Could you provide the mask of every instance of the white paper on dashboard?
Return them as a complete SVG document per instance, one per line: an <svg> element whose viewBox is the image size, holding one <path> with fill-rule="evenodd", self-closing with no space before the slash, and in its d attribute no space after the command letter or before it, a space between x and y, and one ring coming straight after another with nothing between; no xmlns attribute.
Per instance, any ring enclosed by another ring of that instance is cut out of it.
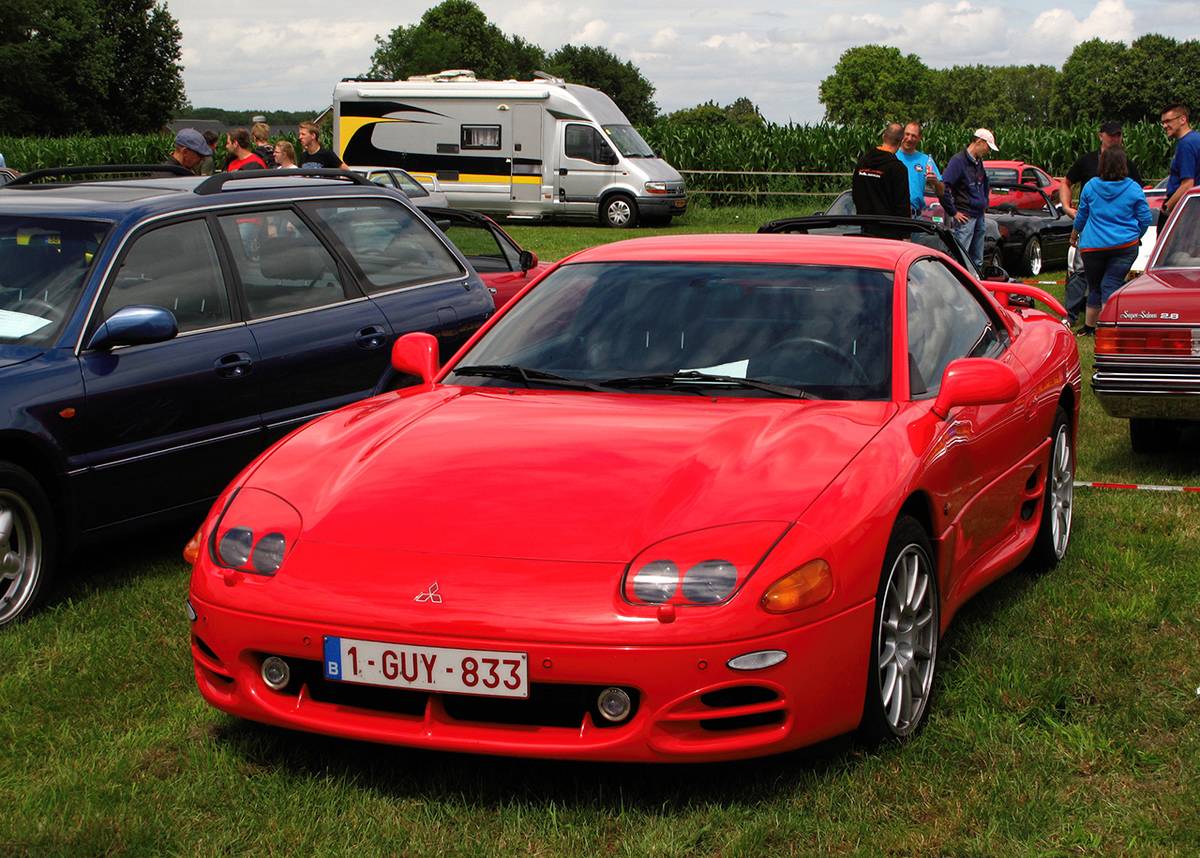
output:
<svg viewBox="0 0 1200 858"><path fill-rule="evenodd" d="M746 378L749 359L741 360L714 366L685 369L679 370L682 372L699 372L714 375L722 375L740 378Z"/></svg>
<svg viewBox="0 0 1200 858"><path fill-rule="evenodd" d="M15 338L20 338L36 331L52 323L52 320L33 315L4 310L0 310L0 336Z"/></svg>

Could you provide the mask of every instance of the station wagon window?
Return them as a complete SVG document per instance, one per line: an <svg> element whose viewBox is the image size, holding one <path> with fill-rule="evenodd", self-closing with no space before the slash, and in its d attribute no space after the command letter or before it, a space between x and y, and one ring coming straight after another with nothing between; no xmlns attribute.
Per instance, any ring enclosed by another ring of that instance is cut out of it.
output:
<svg viewBox="0 0 1200 858"><path fill-rule="evenodd" d="M461 125L461 149L486 149L495 150L501 148L501 127L497 125Z"/></svg>
<svg viewBox="0 0 1200 858"><path fill-rule="evenodd" d="M616 163L615 154L592 126L582 124L572 123L567 125L564 135L564 152L567 157L586 160L596 163Z"/></svg>
<svg viewBox="0 0 1200 858"><path fill-rule="evenodd" d="M1002 353L1005 342L998 322L993 319L969 288L939 261L926 259L915 262L909 269L907 288L908 313L907 318L910 379L910 394L915 398L936 394L946 367L953 360L963 357L995 357Z"/></svg>
<svg viewBox="0 0 1200 858"><path fill-rule="evenodd" d="M101 313L103 320L110 317L118 310L129 305L154 305L170 310L175 316L180 333L232 322L231 307L214 244L206 220L196 219L172 224L151 230L136 238L123 260L106 294Z"/></svg>
<svg viewBox="0 0 1200 858"><path fill-rule="evenodd" d="M233 257L251 318L256 319L325 306L344 300L346 295L336 261L301 218L294 211L249 212L219 217L221 229Z"/></svg>
<svg viewBox="0 0 1200 858"><path fill-rule="evenodd" d="M457 278L465 273L455 257L427 226L402 205L384 200L332 200L328 202L311 203L306 209L325 225L346 250L346 255L361 272L365 291L372 294L421 283Z"/></svg>

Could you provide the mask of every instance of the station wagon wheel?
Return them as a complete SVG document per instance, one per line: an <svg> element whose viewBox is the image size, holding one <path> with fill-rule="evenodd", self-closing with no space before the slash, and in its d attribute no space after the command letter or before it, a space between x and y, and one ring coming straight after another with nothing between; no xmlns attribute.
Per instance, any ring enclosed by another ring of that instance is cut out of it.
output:
<svg viewBox="0 0 1200 858"><path fill-rule="evenodd" d="M936 668L940 627L940 600L936 573L928 537L923 527L912 517L905 515L898 519L890 538L877 593L864 712L860 730L867 741L903 740L916 733L928 714Z"/></svg>
<svg viewBox="0 0 1200 858"><path fill-rule="evenodd" d="M49 502L33 477L24 469L0 461L0 627L13 622L30 611L45 591L52 567L53 555L53 523Z"/></svg>
<svg viewBox="0 0 1200 858"><path fill-rule="evenodd" d="M1065 554L1069 544L1073 515L1073 494L1075 470L1075 457L1069 417L1064 409L1059 407L1056 412L1055 420L1051 433L1051 450L1047 469L1041 516L1031 559L1038 567L1051 568L1057 564Z"/></svg>
<svg viewBox="0 0 1200 858"><path fill-rule="evenodd" d="M604 201L601 211L601 221L603 225L613 228L631 228L637 225L638 217L638 210L636 204L632 198L625 194L615 194Z"/></svg>
<svg viewBox="0 0 1200 858"><path fill-rule="evenodd" d="M1040 240L1035 236L1029 239L1025 244L1022 251L1022 259L1026 273L1030 275L1039 275L1043 269L1043 261L1042 246Z"/></svg>

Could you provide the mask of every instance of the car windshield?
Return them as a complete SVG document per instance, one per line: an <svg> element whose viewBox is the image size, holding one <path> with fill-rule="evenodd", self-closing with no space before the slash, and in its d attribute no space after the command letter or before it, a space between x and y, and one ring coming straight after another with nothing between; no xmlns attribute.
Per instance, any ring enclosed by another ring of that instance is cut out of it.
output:
<svg viewBox="0 0 1200 858"><path fill-rule="evenodd" d="M1017 170L1008 168L986 168L985 171L990 185L994 187L1009 187L1019 183Z"/></svg>
<svg viewBox="0 0 1200 858"><path fill-rule="evenodd" d="M653 158L657 156L649 145L631 125L606 125L602 127L606 135L621 154L626 157L641 158Z"/></svg>
<svg viewBox="0 0 1200 858"><path fill-rule="evenodd" d="M1200 202L1197 196L1186 197L1184 203L1157 251L1154 268L1200 268Z"/></svg>
<svg viewBox="0 0 1200 858"><path fill-rule="evenodd" d="M0 217L0 343L34 345L51 343L75 306L84 285L87 273L111 225L98 222L5 215Z"/></svg>
<svg viewBox="0 0 1200 858"><path fill-rule="evenodd" d="M892 271L834 266L662 262L571 263L556 270L508 313L454 366L445 383L475 386L564 387L614 391L743 396L782 396L856 400L889 398L891 379Z"/></svg>

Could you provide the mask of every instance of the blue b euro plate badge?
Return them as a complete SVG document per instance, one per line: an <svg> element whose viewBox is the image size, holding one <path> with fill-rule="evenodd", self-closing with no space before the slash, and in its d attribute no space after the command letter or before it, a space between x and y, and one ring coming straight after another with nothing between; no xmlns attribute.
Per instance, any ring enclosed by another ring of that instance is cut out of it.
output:
<svg viewBox="0 0 1200 858"><path fill-rule="evenodd" d="M343 679L341 668L341 639L337 637L324 637L324 674L326 679L339 680Z"/></svg>

